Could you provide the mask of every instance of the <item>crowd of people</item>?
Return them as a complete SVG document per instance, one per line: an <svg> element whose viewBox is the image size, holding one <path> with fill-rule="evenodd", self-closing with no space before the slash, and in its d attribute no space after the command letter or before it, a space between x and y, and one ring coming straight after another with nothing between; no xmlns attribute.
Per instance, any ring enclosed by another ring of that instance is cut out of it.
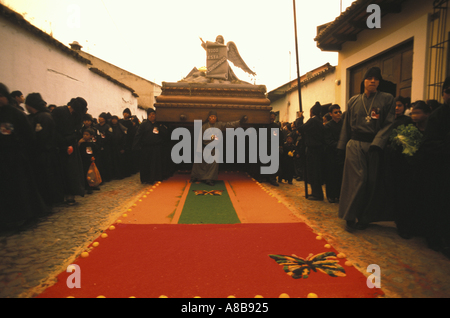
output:
<svg viewBox="0 0 450 318"><path fill-rule="evenodd" d="M91 194L108 181L122 179L140 172L141 183L151 184L168 178L173 172L173 167L166 156L170 138L167 127L155 122L154 109L148 109L148 118L141 123L137 117L132 115L128 108L124 110L121 117L104 112L98 115L98 120L87 112L88 101L81 97L72 98L65 106L48 105L39 93L30 93L26 97L19 91L9 92L7 87L0 83L0 154L2 182L0 192L2 196L0 207L0 227L15 228L28 221L51 213L52 207L63 204L70 206L77 204L75 197ZM97 185L89 182L87 174L93 162L100 173L102 183Z"/></svg>
<svg viewBox="0 0 450 318"><path fill-rule="evenodd" d="M263 164L253 165L249 172L259 181L266 181L275 186L283 182L293 185L293 179L307 181L312 192L307 195L308 200L322 201L326 198L330 204L339 203L339 217L346 221L346 230L352 232L365 229L372 222L395 221L400 237L407 238L418 236L425 237L429 247L442 252L450 258L450 216L446 203L450 182L450 127L448 123L450 99L450 78L445 80L442 91L444 105L434 100L410 102L408 98L396 97L378 90L382 78L380 68L372 67L364 76L364 92L351 98L343 114L339 105L331 105L326 114L322 114L322 107L318 101L310 110L310 117L305 123L302 111L293 123L275 122L276 114L271 112L269 128L278 128L280 163L278 173L263 175L258 172ZM147 110L147 119L142 122L126 108L121 117L103 112L95 118L87 112L87 102L81 97L73 98L64 106L47 105L39 93L32 93L25 98L19 90L11 93L5 85L0 84L0 167L3 179L0 191L3 198L15 198L0 203L0 224L5 225L17 225L31 218L47 214L54 204L76 205L75 197L93 193L100 187L90 185L86 178L87 171L93 161L97 166L103 182L127 177L140 172L140 182L149 184L166 179L174 173L175 167L170 157L171 141L170 128L156 121L154 109ZM202 181L212 186L217 175L217 166L198 165L193 170L191 181ZM216 125L217 114L210 113L206 125ZM212 176L196 173L202 170L213 168ZM232 124L237 127L246 120L246 116ZM25 105L28 116L21 105Z"/></svg>
<svg viewBox="0 0 450 318"><path fill-rule="evenodd" d="M372 67L366 73L364 79L364 92L349 99L346 112L342 113L340 105L332 104L326 113L322 114L322 107L318 101L310 110L310 118L305 123L302 111L294 122L275 122L276 114L272 113L269 128L280 128L280 166L277 174L257 177L259 181L266 181L277 187L281 181L292 185L292 180L305 180L308 186L307 200L322 201L326 198L331 203L339 203L339 217L346 221L345 229L350 232L366 229L370 223L384 221L395 221L399 236L406 239L416 236L425 238L430 248L440 251L450 259L450 213L445 201L450 192L450 127L448 123L450 99L450 78L446 79L442 87L443 104L433 100L411 102L410 98L399 96L395 98L391 94L377 90L383 80L379 67Z"/></svg>
<svg viewBox="0 0 450 318"><path fill-rule="evenodd" d="M425 237L429 247L443 252L445 256L450 257L450 215L444 199L449 192L449 177L450 125L444 120L448 114L450 95L450 78L445 81L442 90L444 105L439 105L436 100L410 102L409 98L397 97L377 90L383 80L380 68L374 67L368 70L364 78L364 92L353 97L349 100L346 112L343 117L343 126L337 147L339 151L345 151L345 159L339 209L339 217L346 220L346 229L350 232L366 229L371 222L386 221L395 221L400 236L406 239L416 236Z"/></svg>
<svg viewBox="0 0 450 318"><path fill-rule="evenodd" d="M325 189L327 201L334 204L339 202L343 165L343 155L337 151L337 147L342 125L342 112L340 106L336 104L331 105L325 115L321 115L322 107L318 101L310 110L310 119L304 123L303 112L298 112L298 118L293 122L275 122L276 113L271 113L271 123L267 128L280 128L279 138L280 166L276 174L266 176L265 180L259 175L258 181L266 181L275 186L285 182L292 185L294 179L298 181L306 180L311 188L311 192L308 196L307 200L324 200L324 193L321 186L326 185Z"/></svg>
<svg viewBox="0 0 450 318"><path fill-rule="evenodd" d="M430 248L440 251L450 259L450 214L445 200L450 192L450 127L448 123L450 99L450 77L444 82L442 93L444 101L442 105L435 100L411 102L409 98L399 97L377 90L382 79L380 68L374 67L367 71L364 78L364 92L349 99L346 112L342 113L339 105L332 105L326 114L321 113L322 106L318 102L310 109L310 119L304 123L302 112L295 122L278 124L282 132L281 162L278 178L279 182L305 178L311 190L306 199L323 201L325 196L330 203L339 203L339 217L346 221L345 229L350 232L366 229L370 223L382 221L395 221L400 237L407 239L415 236L424 237Z"/></svg>

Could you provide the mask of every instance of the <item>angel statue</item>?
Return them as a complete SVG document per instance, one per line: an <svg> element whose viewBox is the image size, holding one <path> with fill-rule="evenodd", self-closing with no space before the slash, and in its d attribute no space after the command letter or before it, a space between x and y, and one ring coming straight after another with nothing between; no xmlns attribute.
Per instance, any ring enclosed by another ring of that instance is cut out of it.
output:
<svg viewBox="0 0 450 318"><path fill-rule="evenodd" d="M206 77L213 78L224 79L230 81L239 81L239 80L227 62L230 61L236 66L240 68L249 74L254 76L256 75L247 65L241 57L235 43L230 40L225 46L223 36L218 35L215 42L208 41L205 43L201 37L202 47L207 51L207 70Z"/></svg>

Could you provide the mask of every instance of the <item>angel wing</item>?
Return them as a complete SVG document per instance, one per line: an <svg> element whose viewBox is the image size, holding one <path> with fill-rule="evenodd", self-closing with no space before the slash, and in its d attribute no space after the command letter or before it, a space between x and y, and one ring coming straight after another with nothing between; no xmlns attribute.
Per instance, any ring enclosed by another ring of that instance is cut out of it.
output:
<svg viewBox="0 0 450 318"><path fill-rule="evenodd" d="M240 68L246 72L252 75L256 75L247 65L244 61L240 55L236 45L234 42L230 41L227 43L228 51L228 60L230 61L236 66Z"/></svg>

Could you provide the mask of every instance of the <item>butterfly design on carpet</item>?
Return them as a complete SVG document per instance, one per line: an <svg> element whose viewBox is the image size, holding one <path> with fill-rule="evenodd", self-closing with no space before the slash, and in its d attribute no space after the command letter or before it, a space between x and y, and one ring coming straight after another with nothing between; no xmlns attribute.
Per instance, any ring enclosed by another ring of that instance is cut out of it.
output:
<svg viewBox="0 0 450 318"><path fill-rule="evenodd" d="M224 190L209 190L211 191L205 190L193 190L196 196L197 195L222 195L222 194Z"/></svg>
<svg viewBox="0 0 450 318"><path fill-rule="evenodd" d="M305 259L299 257L294 254L290 255L279 255L269 254L269 257L275 260L278 264L283 266L283 270L290 276L295 279L302 278L306 279L310 276L311 270L315 272L319 271L332 277L346 277L345 269L339 264L335 252L326 252L314 255L312 253Z"/></svg>

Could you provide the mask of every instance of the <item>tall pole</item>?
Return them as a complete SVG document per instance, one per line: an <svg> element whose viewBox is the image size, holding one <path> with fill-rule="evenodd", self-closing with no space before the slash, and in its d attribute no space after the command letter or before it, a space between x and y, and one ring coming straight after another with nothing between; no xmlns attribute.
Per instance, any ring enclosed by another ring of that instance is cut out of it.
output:
<svg viewBox="0 0 450 318"><path fill-rule="evenodd" d="M299 97L299 109L301 113L302 111L302 107L301 88L300 71L299 62L298 43L297 30L296 11L296 7L295 0L293 0L294 18L295 41L296 52L297 70L298 93Z"/></svg>
<svg viewBox="0 0 450 318"><path fill-rule="evenodd" d="M299 63L298 42L297 31L296 10L296 5L295 0L293 0L294 21L295 37L296 56L297 66L297 82L298 88L299 108L300 112L303 112L302 103L301 89L300 68ZM307 173L306 158L304 158L304 166L303 164L304 169L303 174L304 182L305 194L305 198L308 198L308 192ZM302 136L302 139L304 139L304 136Z"/></svg>

